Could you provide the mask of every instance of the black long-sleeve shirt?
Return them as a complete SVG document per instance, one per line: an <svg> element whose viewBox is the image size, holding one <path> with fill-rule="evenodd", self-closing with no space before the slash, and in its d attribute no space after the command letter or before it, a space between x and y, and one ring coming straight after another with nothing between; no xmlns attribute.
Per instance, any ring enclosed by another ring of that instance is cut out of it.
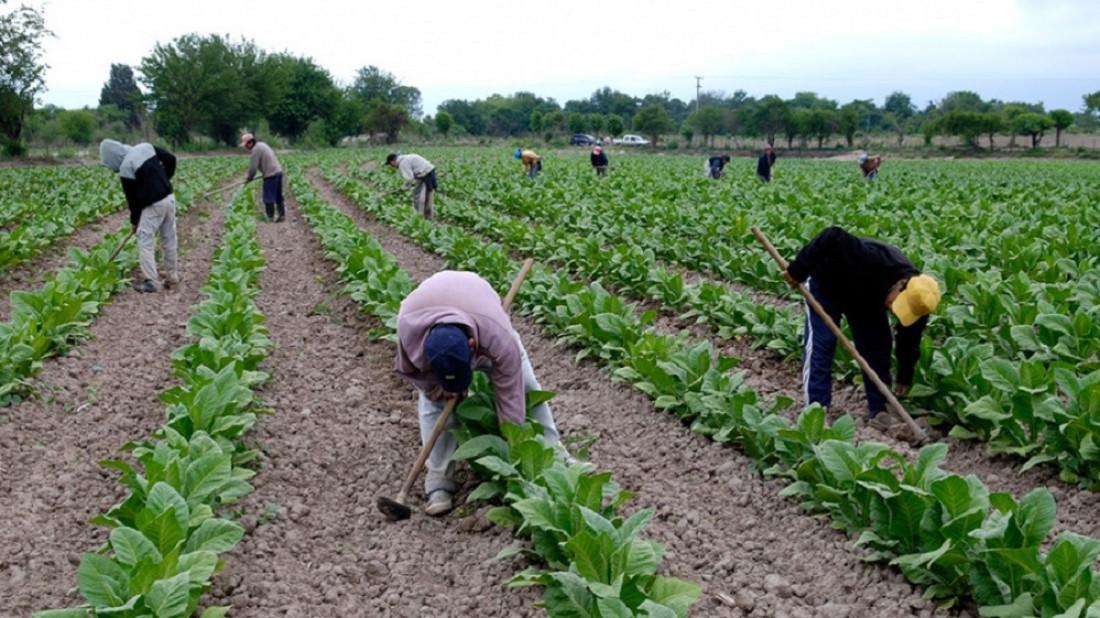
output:
<svg viewBox="0 0 1100 618"><path fill-rule="evenodd" d="M787 272L800 283L811 277L850 320L888 320L885 304L886 298L892 287L900 280L921 274L910 260L895 247L873 239L857 237L838 226L831 226L822 231L805 246L788 266ZM919 357L919 343L929 317L925 316L908 327L897 326L895 333L898 368L898 384L911 384L915 365Z"/></svg>

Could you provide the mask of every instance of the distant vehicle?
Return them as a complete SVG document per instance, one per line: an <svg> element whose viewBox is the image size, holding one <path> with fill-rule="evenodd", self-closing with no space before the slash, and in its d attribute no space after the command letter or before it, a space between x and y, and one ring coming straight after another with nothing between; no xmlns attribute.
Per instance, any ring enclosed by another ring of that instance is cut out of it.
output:
<svg viewBox="0 0 1100 618"><path fill-rule="evenodd" d="M593 136L586 134L575 134L570 139L570 145L580 145L584 146L597 144L598 140Z"/></svg>
<svg viewBox="0 0 1100 618"><path fill-rule="evenodd" d="M640 146L649 145L650 141L640 136L631 134L627 134L620 138L613 139L613 143L617 145L636 145Z"/></svg>

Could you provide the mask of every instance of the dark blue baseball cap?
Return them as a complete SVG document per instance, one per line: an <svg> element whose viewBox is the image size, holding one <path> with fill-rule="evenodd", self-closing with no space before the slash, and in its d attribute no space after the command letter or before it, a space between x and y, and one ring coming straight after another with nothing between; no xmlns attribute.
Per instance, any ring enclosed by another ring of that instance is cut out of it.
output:
<svg viewBox="0 0 1100 618"><path fill-rule="evenodd" d="M427 361L444 391L455 393L461 393L467 390L472 380L471 351L469 344L469 336L462 327L451 324L434 326L425 339L424 350Z"/></svg>

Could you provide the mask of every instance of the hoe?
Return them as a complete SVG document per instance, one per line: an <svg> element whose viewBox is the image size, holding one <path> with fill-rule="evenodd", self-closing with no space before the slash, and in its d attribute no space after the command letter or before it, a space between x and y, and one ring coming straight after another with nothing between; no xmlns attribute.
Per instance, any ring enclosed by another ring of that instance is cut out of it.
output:
<svg viewBox="0 0 1100 618"><path fill-rule="evenodd" d="M921 428L902 406L890 389L879 377L811 293L804 285L799 284L798 289L809 305L819 316L857 363L866 376L870 379L886 399L888 403L904 421L912 433L911 446L918 447L927 442L930 436L927 431ZM786 270L788 263L777 251L764 234L754 225L751 230L756 237L782 269Z"/></svg>
<svg viewBox="0 0 1100 618"><path fill-rule="evenodd" d="M460 398L456 397L448 401L427 440L423 446L415 463L405 480L403 485L395 500L381 495L377 500L377 507L393 522L410 518L412 508L405 503L412 486L418 477L438 438L443 431ZM534 264L534 258L528 258L523 264L509 291L502 302L504 310L508 311L526 276Z"/></svg>

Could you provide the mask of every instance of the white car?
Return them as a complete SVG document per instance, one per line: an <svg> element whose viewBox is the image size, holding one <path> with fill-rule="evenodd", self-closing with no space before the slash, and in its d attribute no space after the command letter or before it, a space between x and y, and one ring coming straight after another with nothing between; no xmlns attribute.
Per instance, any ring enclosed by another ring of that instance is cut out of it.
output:
<svg viewBox="0 0 1100 618"><path fill-rule="evenodd" d="M650 141L640 136L631 134L625 134L622 138L618 138L612 141L616 145L636 145L641 146L648 145Z"/></svg>

